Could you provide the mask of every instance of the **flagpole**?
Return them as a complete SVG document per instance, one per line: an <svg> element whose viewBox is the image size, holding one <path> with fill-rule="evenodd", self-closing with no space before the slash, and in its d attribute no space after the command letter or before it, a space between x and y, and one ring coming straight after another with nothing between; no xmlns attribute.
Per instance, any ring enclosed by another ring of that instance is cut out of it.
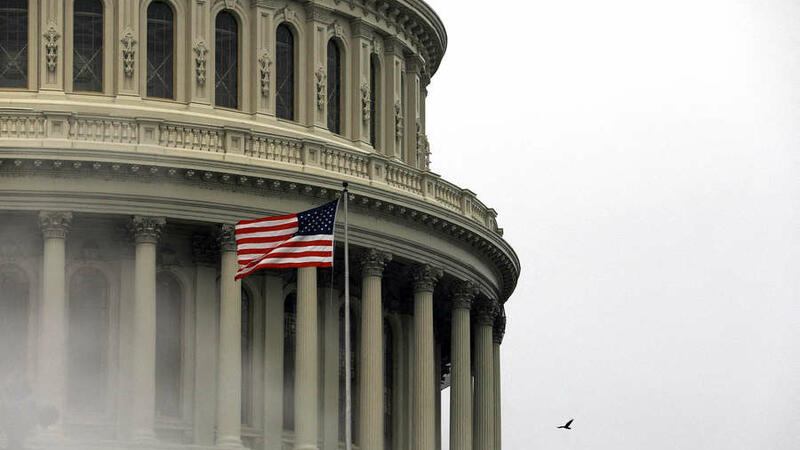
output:
<svg viewBox="0 0 800 450"><path fill-rule="evenodd" d="M344 293L345 297L344 304L344 331L345 353L344 357L345 361L345 438L346 450L352 450L352 417L351 398L351 355L350 310L349 279L349 256L348 233L348 183L343 181L344 211Z"/></svg>

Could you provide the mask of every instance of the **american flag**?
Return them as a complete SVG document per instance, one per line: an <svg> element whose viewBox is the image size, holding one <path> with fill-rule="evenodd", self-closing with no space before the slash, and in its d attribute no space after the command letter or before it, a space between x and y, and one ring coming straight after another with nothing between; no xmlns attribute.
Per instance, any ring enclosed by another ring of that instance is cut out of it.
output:
<svg viewBox="0 0 800 450"><path fill-rule="evenodd" d="M258 269L269 268L324 267L331 267L333 260L333 241L338 199L319 207L295 214L277 216L238 222L235 228L238 262L240 267L235 278L239 279L249 275Z"/></svg>

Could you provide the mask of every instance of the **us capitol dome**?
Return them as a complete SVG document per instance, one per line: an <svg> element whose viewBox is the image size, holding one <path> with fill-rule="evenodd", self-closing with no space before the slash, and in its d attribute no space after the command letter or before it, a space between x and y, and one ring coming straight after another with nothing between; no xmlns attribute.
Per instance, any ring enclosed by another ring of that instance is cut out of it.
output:
<svg viewBox="0 0 800 450"><path fill-rule="evenodd" d="M468 191L431 172L426 117L427 87L443 56L448 38L439 16L422 0L0 0L0 383L26 386L16 400L5 397L0 446L20 430L14 402L52 407L60 413L50 427L30 428L24 445L36 449L344 449L343 252L338 224L334 267L261 271L238 282L233 224L240 220L308 210L341 196L342 181L349 182L354 444L361 450L440 450L442 426L450 428L450 449L500 450L500 348L505 326L504 304L512 294L521 268L496 222L496 213ZM441 390L450 386L450 424L441 424Z"/></svg>

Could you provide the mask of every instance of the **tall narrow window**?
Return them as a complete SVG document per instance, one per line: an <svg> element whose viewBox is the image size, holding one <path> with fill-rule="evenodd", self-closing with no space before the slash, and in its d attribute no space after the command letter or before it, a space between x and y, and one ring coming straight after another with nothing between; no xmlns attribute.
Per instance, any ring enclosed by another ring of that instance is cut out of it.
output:
<svg viewBox="0 0 800 450"><path fill-rule="evenodd" d="M103 6L100 0L76 0L74 4L73 53L73 91L102 92L103 49Z"/></svg>
<svg viewBox="0 0 800 450"><path fill-rule="evenodd" d="M74 274L70 280L69 301L68 346L68 404L72 410L84 412L101 412L105 409L107 378L108 326L108 283L102 272L93 268L83 268Z"/></svg>
<svg viewBox="0 0 800 450"><path fill-rule="evenodd" d="M147 96L161 98L174 98L174 92L173 88L174 80L174 21L172 7L161 1L154 1L148 6L147 13Z"/></svg>
<svg viewBox="0 0 800 450"><path fill-rule="evenodd" d="M5 0L0 3L0 88L27 88L28 63L28 0Z"/></svg>
<svg viewBox="0 0 800 450"><path fill-rule="evenodd" d="M177 280L170 274L162 273L157 276L156 287L156 415L163 417L181 417L181 378L182 356L182 290Z"/></svg>
<svg viewBox="0 0 800 450"><path fill-rule="evenodd" d="M238 83L239 61L238 47L239 41L237 20L229 11L222 11L216 16L215 47L215 105L231 108L238 108Z"/></svg>
<svg viewBox="0 0 800 450"><path fill-rule="evenodd" d="M246 288L241 288L241 364L242 368L241 385L241 424L252 424L252 416L251 414L253 402L252 375L252 346L253 342L252 325L252 304L250 296Z"/></svg>
<svg viewBox="0 0 800 450"><path fill-rule="evenodd" d="M295 71L295 61L294 36L288 25L284 23L278 26L276 33L276 113L277 117L290 120L295 120L294 109Z"/></svg>
<svg viewBox="0 0 800 450"><path fill-rule="evenodd" d="M377 129L376 125L377 121L378 106L377 103L379 86L378 82L379 78L378 67L379 63L377 55L372 54L370 60L370 83L369 87L370 91L370 102L369 106L370 116L369 120L370 142L373 148L377 148L376 143L378 142Z"/></svg>
<svg viewBox="0 0 800 450"><path fill-rule="evenodd" d="M29 304L28 300L29 294L29 287L28 282L22 271L11 265L0 268L0 316L0 356L0 379L7 380L11 373L18 370L24 371L27 352L28 312Z"/></svg>
<svg viewBox="0 0 800 450"><path fill-rule="evenodd" d="M295 430L295 403L294 399L295 379L296 326L296 294L290 294L285 298L284 307L284 382L283 405L283 428L286 430Z"/></svg>
<svg viewBox="0 0 800 450"><path fill-rule="evenodd" d="M341 53L338 45L332 38L327 45L327 126L330 131L337 134L341 134L341 74L342 70L341 57Z"/></svg>

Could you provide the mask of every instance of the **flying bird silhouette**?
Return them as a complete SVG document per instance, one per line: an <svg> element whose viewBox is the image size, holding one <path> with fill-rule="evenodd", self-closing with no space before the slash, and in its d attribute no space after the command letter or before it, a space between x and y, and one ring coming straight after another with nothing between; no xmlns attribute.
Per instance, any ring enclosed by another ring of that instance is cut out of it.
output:
<svg viewBox="0 0 800 450"><path fill-rule="evenodd" d="M570 426L572 423L574 419L570 419L566 424L558 427L556 428L563 429L571 430Z"/></svg>

